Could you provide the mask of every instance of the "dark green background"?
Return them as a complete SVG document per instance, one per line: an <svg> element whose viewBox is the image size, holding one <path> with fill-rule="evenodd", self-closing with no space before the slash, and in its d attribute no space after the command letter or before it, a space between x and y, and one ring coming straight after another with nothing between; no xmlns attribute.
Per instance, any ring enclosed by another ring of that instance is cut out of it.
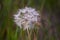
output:
<svg viewBox="0 0 60 40"><path fill-rule="evenodd" d="M16 25L13 20L13 14L16 13L17 9L22 8L26 6L33 7L40 11L41 13L41 18L42 28L40 28L38 35L38 40L60 40L60 14L59 16L60 12L60 0L0 0L0 40L18 40L18 38L19 38L17 34L20 34L16 32L17 27L16 26ZM47 25L46 26L46 24L47 24ZM22 39L21 38L21 40L22 40Z"/></svg>

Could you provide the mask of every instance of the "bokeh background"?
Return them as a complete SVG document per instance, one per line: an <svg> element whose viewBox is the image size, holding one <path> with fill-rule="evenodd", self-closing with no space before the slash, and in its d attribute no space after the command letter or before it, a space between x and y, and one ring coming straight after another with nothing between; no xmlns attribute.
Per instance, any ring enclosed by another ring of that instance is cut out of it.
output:
<svg viewBox="0 0 60 40"><path fill-rule="evenodd" d="M39 30L36 31L35 29L34 32L32 33L33 36L31 37L32 39L31 40L36 40L35 38L37 37L37 40L60 40L60 15L59 14L60 14L60 0L0 0L0 40L28 40L26 36L27 35L26 31L23 31L21 29L19 29L19 27L17 27L17 25L14 23L14 21L13 21L13 14L15 14L19 8L24 8L25 6L33 7L33 8L35 8L40 11L41 13L40 13L41 14L41 27L39 28ZM34 35L33 34L35 33L36 34L36 37L34 37ZM37 31L38 31L38 32ZM33 39L34 38L34 39Z"/></svg>

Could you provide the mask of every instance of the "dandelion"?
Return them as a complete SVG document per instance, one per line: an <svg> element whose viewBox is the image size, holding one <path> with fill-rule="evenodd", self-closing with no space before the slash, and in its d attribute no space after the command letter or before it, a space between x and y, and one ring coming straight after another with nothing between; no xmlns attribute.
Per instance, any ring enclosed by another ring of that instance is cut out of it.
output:
<svg viewBox="0 0 60 40"><path fill-rule="evenodd" d="M40 16L38 10L37 12L34 8L28 7L24 7L26 8L20 9L18 10L16 15L15 13L14 16L14 21L17 25L18 26L21 28L25 29L23 30L29 29L33 29L34 27L34 25L36 22L39 23L38 20L41 18L37 16Z"/></svg>

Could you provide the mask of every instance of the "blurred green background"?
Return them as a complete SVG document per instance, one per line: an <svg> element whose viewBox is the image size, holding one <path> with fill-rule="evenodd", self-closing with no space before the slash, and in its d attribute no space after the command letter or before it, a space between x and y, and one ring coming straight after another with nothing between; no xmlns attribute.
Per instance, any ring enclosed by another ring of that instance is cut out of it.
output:
<svg viewBox="0 0 60 40"><path fill-rule="evenodd" d="M13 14L16 13L19 8L24 8L26 6L33 7L40 11L41 13L40 12L41 16L41 26L38 31L39 32L35 31L37 35L37 40L60 40L60 14L59 16L60 12L60 0L0 0L0 40L28 40L26 37L26 31L21 30L23 31L21 31L14 22L13 19ZM30 39L33 40L35 39ZM34 33L34 32L33 31L33 33ZM33 38L33 37L32 36L32 38Z"/></svg>

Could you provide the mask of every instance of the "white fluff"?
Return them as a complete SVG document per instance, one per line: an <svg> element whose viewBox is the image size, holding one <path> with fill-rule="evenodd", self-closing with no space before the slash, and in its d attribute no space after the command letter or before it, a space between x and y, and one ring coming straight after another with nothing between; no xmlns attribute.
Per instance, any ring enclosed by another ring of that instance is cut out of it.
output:
<svg viewBox="0 0 60 40"><path fill-rule="evenodd" d="M18 26L21 28L25 29L23 30L34 28L34 26L33 22L38 22L38 18L39 14L34 8L28 7L23 8L25 9L19 9L17 12L17 14L14 14L14 21L17 25Z"/></svg>

